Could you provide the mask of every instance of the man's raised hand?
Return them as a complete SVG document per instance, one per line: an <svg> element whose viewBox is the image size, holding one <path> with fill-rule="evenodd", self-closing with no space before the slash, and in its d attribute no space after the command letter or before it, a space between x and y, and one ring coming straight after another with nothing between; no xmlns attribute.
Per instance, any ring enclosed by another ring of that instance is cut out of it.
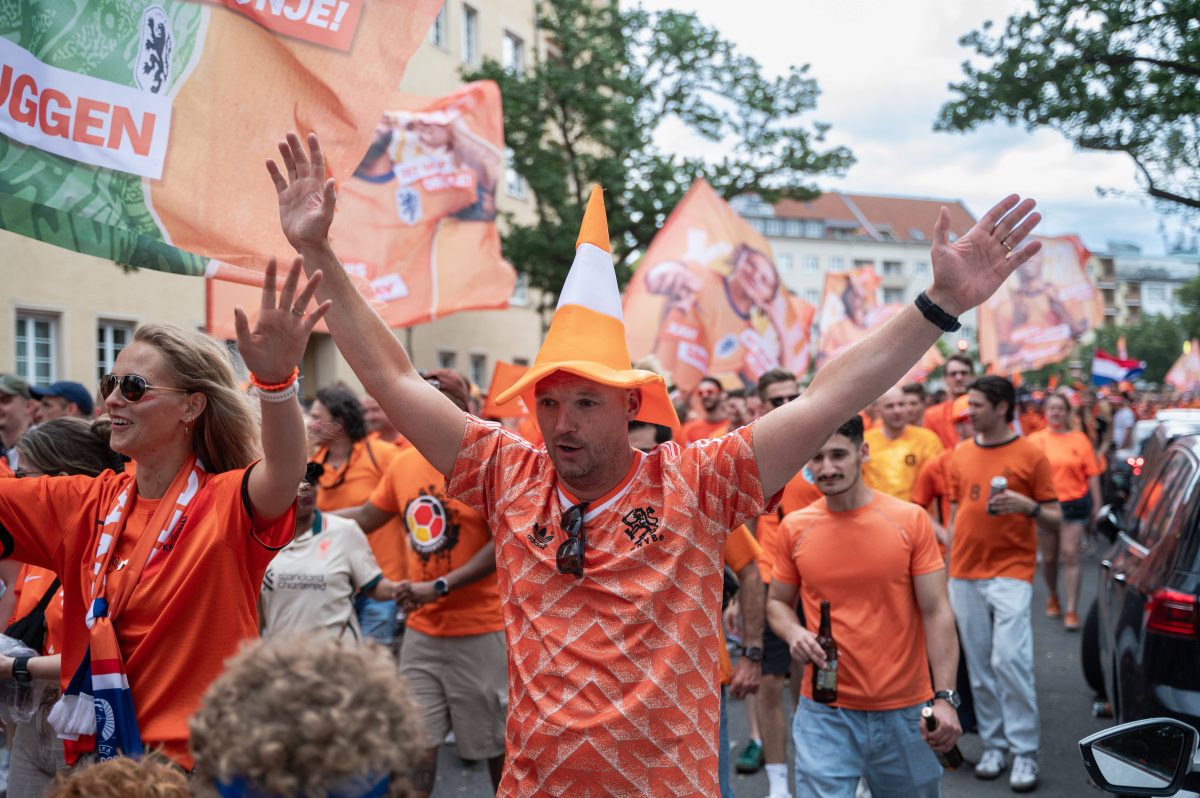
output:
<svg viewBox="0 0 1200 798"><path fill-rule="evenodd" d="M950 219L948 210L943 206L935 224L932 251L934 282L928 293L930 299L955 316L982 303L993 294L1014 270L1041 249L1041 242L1035 241L1022 247L1021 243L1041 220L1040 214L1032 212L1036 204L1032 199L1021 200L1017 195L1010 195L995 206L976 223L967 234L952 243L948 240Z"/></svg>
<svg viewBox="0 0 1200 798"><path fill-rule="evenodd" d="M324 158L316 134L310 133L308 137L308 154L296 133L287 133L286 141L278 143L284 166L283 172L273 160L268 160L266 166L277 191L281 225L287 239L297 251L326 243L336 204L335 181L331 178L327 179Z"/></svg>

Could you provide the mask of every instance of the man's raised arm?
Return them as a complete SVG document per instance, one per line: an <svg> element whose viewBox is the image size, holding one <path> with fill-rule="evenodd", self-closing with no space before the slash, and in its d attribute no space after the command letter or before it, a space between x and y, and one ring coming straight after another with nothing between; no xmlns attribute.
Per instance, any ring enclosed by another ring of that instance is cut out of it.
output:
<svg viewBox="0 0 1200 798"><path fill-rule="evenodd" d="M766 415L754 428L754 449L765 496L781 490L838 427L898 382L942 334L942 330L911 305L819 371L804 396ZM1009 275L1042 247L1039 241L1017 249L1040 220L1032 200L1011 195L992 208L966 235L952 243L948 242L949 212L943 206L936 221L932 257L935 282L926 292L930 300L954 317L990 298Z"/></svg>
<svg viewBox="0 0 1200 798"><path fill-rule="evenodd" d="M334 301L325 320L337 346L369 394L374 397L397 430L414 445L431 464L446 476L452 471L465 429L464 414L447 397L420 377L404 349L381 318L355 288L334 252L328 236L336 202L334 179L327 179L323 154L315 134L308 135L308 154L297 135L291 132L279 146L284 170L269 159L266 166L277 190L282 230L304 261L304 268L309 276L319 270L325 275L318 288L318 298Z"/></svg>

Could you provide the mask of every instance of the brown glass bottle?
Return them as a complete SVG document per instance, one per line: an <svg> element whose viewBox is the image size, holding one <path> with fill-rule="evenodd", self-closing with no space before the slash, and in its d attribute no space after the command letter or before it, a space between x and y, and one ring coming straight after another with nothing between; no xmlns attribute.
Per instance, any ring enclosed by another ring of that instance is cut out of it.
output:
<svg viewBox="0 0 1200 798"><path fill-rule="evenodd" d="M935 754L944 769L953 771L962 766L964 759L959 748L956 744L948 752ZM922 709L921 713L925 723L927 731L933 732L939 727L932 707L928 706Z"/></svg>
<svg viewBox="0 0 1200 798"><path fill-rule="evenodd" d="M815 702L829 704L837 701L837 684L838 650L831 631L830 604L827 600L820 603L820 623L817 640L825 655L827 663L826 668L820 668L813 663L812 697Z"/></svg>

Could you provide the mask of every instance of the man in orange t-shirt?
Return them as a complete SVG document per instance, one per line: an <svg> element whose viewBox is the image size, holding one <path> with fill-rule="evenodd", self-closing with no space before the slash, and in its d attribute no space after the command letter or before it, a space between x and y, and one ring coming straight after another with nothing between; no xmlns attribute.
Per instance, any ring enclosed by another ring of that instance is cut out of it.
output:
<svg viewBox="0 0 1200 798"><path fill-rule="evenodd" d="M942 770L934 753L950 750L961 733L954 687L958 661L957 636L947 594L945 571L928 516L920 507L868 488L861 471L867 452L861 420L855 415L832 436L808 464L824 498L786 517L776 543L775 562L768 606L769 622L796 659L835 673L836 697L832 703L816 703L811 680L804 680L803 693L793 725L798 796L853 796L862 777L875 795L937 795ZM815 635L827 601L837 660L830 664ZM931 702L939 728L927 733L919 713ZM792 610L799 593L808 629Z"/></svg>
<svg viewBox="0 0 1200 798"><path fill-rule="evenodd" d="M367 502L341 514L356 520L370 535L395 518L405 526L404 569L410 579L402 584L401 604L408 612L399 668L421 713L427 740L431 743L412 779L418 795L428 796L434 786L440 742L453 730L458 752L465 760L487 760L494 788L498 787L504 759L507 700L507 672L502 615L495 573L495 545L489 528L481 513L446 496L444 476L411 446L394 459ZM469 396L467 382L452 369L428 372L425 377L462 410L467 411Z"/></svg>
<svg viewBox="0 0 1200 798"><path fill-rule="evenodd" d="M983 753L975 771L978 778L996 779L1006 767L1005 751L1014 754L1009 785L1021 792L1036 788L1038 777L1039 722L1034 683L1031 614L1032 584L1036 568L1037 544L1036 525L1055 531L1061 524L1061 510L1056 499L1050 464L1038 446L1011 431L1016 402L1015 391L1009 380L987 375L970 384L967 399L976 437L960 444L951 457L948 471L953 515L949 568L951 597L966 656ZM991 485L995 477L1005 477L1008 489L993 495Z"/></svg>
<svg viewBox="0 0 1200 798"><path fill-rule="evenodd" d="M950 448L942 452L924 465L913 488L912 501L928 510L934 521L934 529L944 556L949 536L949 528L951 517L951 504L949 498L949 479L947 471L949 460L954 450ZM963 395L954 400L953 410L956 433L960 442L973 436L974 432L969 413L967 396Z"/></svg>
<svg viewBox="0 0 1200 798"><path fill-rule="evenodd" d="M953 448L958 440L953 421L953 400L965 394L967 384L972 380L974 373L974 364L966 355L954 354L948 357L943 368L946 387L949 395L946 400L925 410L924 427L935 432L939 437L944 447L948 449Z"/></svg>
<svg viewBox="0 0 1200 798"><path fill-rule="evenodd" d="M696 397L700 400L704 415L683 425L682 429L685 445L702 439L719 437L729 430L729 422L725 412L725 391L720 382L714 377L709 376L702 378L696 390Z"/></svg>

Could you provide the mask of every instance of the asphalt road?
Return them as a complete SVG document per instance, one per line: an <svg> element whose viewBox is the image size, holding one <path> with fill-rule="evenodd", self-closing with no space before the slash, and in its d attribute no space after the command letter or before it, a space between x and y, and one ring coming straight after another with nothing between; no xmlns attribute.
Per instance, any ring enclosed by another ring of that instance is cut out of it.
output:
<svg viewBox="0 0 1200 798"><path fill-rule="evenodd" d="M1109 725L1112 721L1094 719L1091 713L1093 696L1083 679L1079 658L1079 633L1065 633L1059 620L1046 619L1043 612L1046 593L1039 574L1034 594L1035 675L1042 729L1042 748L1039 755L1041 778L1037 794L1058 798L1095 797L1103 795L1089 785L1077 745L1078 740ZM484 763L467 763L460 759L452 745L444 745L440 753L437 784L432 797L468 796L481 798L492 795ZM1008 786L1007 772L996 781L988 782L975 779L969 763L958 771L944 775L942 795L950 798L1013 795ZM767 793L767 777L761 772L750 776L734 776L734 787L738 798L764 798ZM1095 595L1098 552L1093 549L1086 553L1084 559L1084 582L1081 608L1087 609ZM736 753L744 744L747 736L745 714L739 701L730 701L731 737ZM970 734L963 737L959 747L970 764L981 754L978 736Z"/></svg>

